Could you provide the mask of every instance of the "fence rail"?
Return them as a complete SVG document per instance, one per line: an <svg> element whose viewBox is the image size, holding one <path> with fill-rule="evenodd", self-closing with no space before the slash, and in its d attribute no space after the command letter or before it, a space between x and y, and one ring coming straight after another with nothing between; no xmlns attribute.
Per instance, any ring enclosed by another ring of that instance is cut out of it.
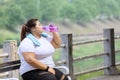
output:
<svg viewBox="0 0 120 80"><path fill-rule="evenodd" d="M109 39L105 38L100 38L102 39L98 39L86 41L74 42L73 41L73 46L86 44L91 43L99 42L107 40L106 41Z"/></svg>
<svg viewBox="0 0 120 80"><path fill-rule="evenodd" d="M17 41L15 40L8 40L6 41L5 41L3 45L3 50L2 48L3 52L2 50L3 53L0 54L0 58L4 59L3 60L3 61L0 65L0 77L3 77L1 76L6 77L19 77L19 75L18 70L11 71L14 69L12 68L11 67L12 64L10 65L11 62L17 60L18 60L17 51ZM8 69L8 72L3 72L6 71L7 71ZM8 67L3 67L6 66Z"/></svg>
<svg viewBox="0 0 120 80"><path fill-rule="evenodd" d="M82 60L90 58L100 57L101 56L109 54L107 53L100 53L98 54L90 55L82 57L75 58L72 60L77 61Z"/></svg>
<svg viewBox="0 0 120 80"><path fill-rule="evenodd" d="M0 55L0 58L8 57L10 55L8 53L4 53Z"/></svg>
<svg viewBox="0 0 120 80"><path fill-rule="evenodd" d="M92 38L92 40L80 41L74 42L73 40L73 36L74 38L76 37L80 37L77 35L78 36L74 36L71 34L61 34L62 43L61 48L62 54L61 52L62 56L61 54L61 59L60 61L56 61L55 64L57 65L61 65L61 64L66 66L68 67L70 71L70 75L72 78L72 80L75 80L75 76L76 76L88 73L97 71L104 70L104 74L110 75L114 74L118 74L119 70L115 67L120 65L120 63L117 63L115 59L115 55L117 54L114 54L120 52L120 50L115 50L115 40L120 39L120 36L114 36L114 29L104 29L103 32L103 36L102 38L98 38L93 40ZM91 43L95 43L96 42L103 42L104 44L104 52L102 52L92 55L90 55L82 57L73 58L73 46L82 45ZM74 67L73 65L74 61L79 61L84 60L90 58L94 58L99 57L102 56L104 57L104 66L103 66L80 72L74 72ZM0 68L3 67L5 66L3 65L10 65L11 62L8 61L14 61L14 59L17 63L18 61L18 65L17 66L16 64L14 69L17 69L19 66L19 62L20 63L16 54L17 52L17 42L13 41L6 41L3 46L3 53L5 54L1 54L0 57L1 58L5 57L5 62L9 62L6 64L0 64ZM16 76L16 72L12 73L11 71L10 76ZM6 68L5 67L5 71L7 69L8 69L8 71L12 69L8 67ZM4 71L4 70L0 70L0 72L4 72ZM0 76L3 75L3 73L0 73ZM4 75L6 74L8 77L8 73L5 73L4 74Z"/></svg>

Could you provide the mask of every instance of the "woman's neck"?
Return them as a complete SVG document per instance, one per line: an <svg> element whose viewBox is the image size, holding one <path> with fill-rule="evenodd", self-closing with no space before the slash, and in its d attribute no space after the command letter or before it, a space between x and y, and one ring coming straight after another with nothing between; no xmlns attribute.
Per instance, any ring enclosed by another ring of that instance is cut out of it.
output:
<svg viewBox="0 0 120 80"><path fill-rule="evenodd" d="M40 39L41 37L41 35L36 34L32 33L35 38Z"/></svg>

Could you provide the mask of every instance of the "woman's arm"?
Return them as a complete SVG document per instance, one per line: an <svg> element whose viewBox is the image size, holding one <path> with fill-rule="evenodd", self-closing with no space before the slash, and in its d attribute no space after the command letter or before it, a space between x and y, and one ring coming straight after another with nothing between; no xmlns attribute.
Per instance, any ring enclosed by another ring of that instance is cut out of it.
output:
<svg viewBox="0 0 120 80"><path fill-rule="evenodd" d="M55 48L59 48L61 44L61 41L60 36L58 32L52 32L53 38L51 42L54 47Z"/></svg>
<svg viewBox="0 0 120 80"><path fill-rule="evenodd" d="M47 65L44 64L37 60L35 54L32 52L26 52L22 53L26 62L35 68L43 70L46 70L47 69ZM51 68L49 68L48 71L54 74L55 74L55 71Z"/></svg>
<svg viewBox="0 0 120 80"><path fill-rule="evenodd" d="M24 52L23 54L25 61L31 65L32 66L39 69L44 70L48 67L46 65L42 63L37 60L35 54L32 52Z"/></svg>

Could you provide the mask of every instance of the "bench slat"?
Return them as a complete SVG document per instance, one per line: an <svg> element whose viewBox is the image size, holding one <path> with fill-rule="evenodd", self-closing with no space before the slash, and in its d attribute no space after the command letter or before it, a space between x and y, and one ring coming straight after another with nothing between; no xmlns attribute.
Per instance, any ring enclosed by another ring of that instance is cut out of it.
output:
<svg viewBox="0 0 120 80"><path fill-rule="evenodd" d="M8 71L10 71L18 69L20 66L20 64L16 65L7 67L0 68L0 73Z"/></svg>
<svg viewBox="0 0 120 80"><path fill-rule="evenodd" d="M18 61L14 61L2 63L0 65L0 69L2 67L9 66L13 65L20 64L20 60L16 60Z"/></svg>
<svg viewBox="0 0 120 80"><path fill-rule="evenodd" d="M3 63L0 64L0 73L13 70L18 69L20 66L20 60L16 60L16 61L7 62Z"/></svg>

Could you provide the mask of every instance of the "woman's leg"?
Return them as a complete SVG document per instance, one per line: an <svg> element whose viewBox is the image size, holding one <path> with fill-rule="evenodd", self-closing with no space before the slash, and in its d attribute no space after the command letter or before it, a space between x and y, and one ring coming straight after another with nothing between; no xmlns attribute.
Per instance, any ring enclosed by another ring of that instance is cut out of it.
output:
<svg viewBox="0 0 120 80"><path fill-rule="evenodd" d="M67 76L62 72L59 70L55 68L54 67L55 73L55 77L56 75L57 80L68 80Z"/></svg>
<svg viewBox="0 0 120 80"><path fill-rule="evenodd" d="M31 71L30 71L22 75L23 79L24 80L57 80L55 76L55 75L52 74L52 73L40 70L33 70Z"/></svg>

